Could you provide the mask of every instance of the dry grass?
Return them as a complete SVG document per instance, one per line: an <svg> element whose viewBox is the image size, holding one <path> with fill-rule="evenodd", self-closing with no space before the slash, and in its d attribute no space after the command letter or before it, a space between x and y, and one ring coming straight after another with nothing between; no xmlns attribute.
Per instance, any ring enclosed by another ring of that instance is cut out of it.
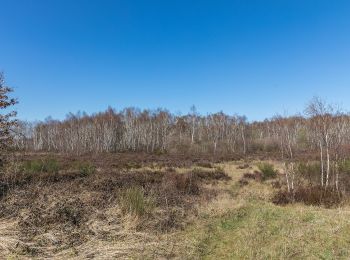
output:
<svg viewBox="0 0 350 260"><path fill-rule="evenodd" d="M201 220L187 229L183 236L187 238L192 238L197 247L188 258L213 259L350 259L350 248L348 244L350 240L350 212L348 206L331 210L320 207L308 206L301 204L295 204L284 207L274 205L271 201L274 195L273 181L263 183L252 180L243 186L239 185L239 180L243 177L246 167L237 169L234 164L226 164L225 169L233 178L230 190L230 196L221 194L217 197L218 201L211 201L209 207L203 207ZM223 191L228 187L220 185ZM277 162L275 168L282 167ZM250 171L256 170L254 165Z"/></svg>
<svg viewBox="0 0 350 260"><path fill-rule="evenodd" d="M216 168L196 168L176 169L172 167L156 166L135 169L128 167L124 169L96 168L93 164L74 161L70 168L68 163L57 160L54 165L59 169L54 174L48 171L35 170L37 164L35 159L34 164L30 162L25 163L26 167L12 176L11 188L0 200L2 210L0 214L1 222L0 234L2 250L0 250L0 257L41 258L75 258L79 259L98 258L163 257L167 258L175 254L176 248L181 248L178 242L172 240L170 235L182 230L194 220L198 214L197 206L214 198L216 194L212 188L222 181L229 179L224 172Z"/></svg>
<svg viewBox="0 0 350 260"><path fill-rule="evenodd" d="M207 234L203 236L198 246L202 249L201 257L210 259L214 257L218 259L348 259L350 255L350 250L348 243L350 236L350 229L349 212L345 210L332 212L319 208L300 206L279 207L269 203L256 202L250 203L213 222L206 226Z"/></svg>
<svg viewBox="0 0 350 260"><path fill-rule="evenodd" d="M240 182L247 173L254 174L260 161L213 162L201 161L190 164L185 167L175 167L183 164L172 161L168 166L164 160L159 164L150 159L150 163L141 167L133 163L124 168L117 163L118 167L104 167L90 163L88 169L98 169L87 174L80 174L78 169L70 170L69 165L58 160L61 169L53 180L44 173L14 188L0 201L2 208L0 223L0 258L16 259L35 258L76 259L169 259L320 259L348 259L350 255L350 217L349 208L345 207L330 210L318 207L295 204L284 207L275 205L271 202L276 190L275 180L260 181L253 178L247 178L247 182L243 186ZM269 161L281 174L283 170L282 163Z"/></svg>

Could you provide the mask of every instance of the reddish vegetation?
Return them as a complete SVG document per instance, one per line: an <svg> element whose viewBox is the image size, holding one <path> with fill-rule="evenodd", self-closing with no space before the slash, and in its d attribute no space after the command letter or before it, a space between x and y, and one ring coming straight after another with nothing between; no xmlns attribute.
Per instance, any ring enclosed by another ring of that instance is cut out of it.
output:
<svg viewBox="0 0 350 260"><path fill-rule="evenodd" d="M21 160L34 160L38 159L41 160L46 157L54 157L63 168L70 168L73 163L79 161L89 161L98 168L129 169L135 168L150 167L156 166L157 167L191 167L194 165L207 168L212 168L212 163L216 163L228 161L232 161L241 159L241 156L228 154L224 155L202 154L202 155L180 154L163 154L159 155L147 153L114 153L92 154L76 155L76 156L61 154L50 154L33 153L29 153L23 156L20 154Z"/></svg>
<svg viewBox="0 0 350 260"><path fill-rule="evenodd" d="M300 186L292 193L285 190L281 190L277 192L273 199L273 203L280 205L284 205L295 202L300 202L309 205L332 207L337 206L342 203L343 198L343 194L335 191L333 189L320 186L310 186L308 187Z"/></svg>
<svg viewBox="0 0 350 260"><path fill-rule="evenodd" d="M249 179L261 182L263 179L262 173L258 171L254 171L254 173L245 173L242 178L243 179L249 180Z"/></svg>

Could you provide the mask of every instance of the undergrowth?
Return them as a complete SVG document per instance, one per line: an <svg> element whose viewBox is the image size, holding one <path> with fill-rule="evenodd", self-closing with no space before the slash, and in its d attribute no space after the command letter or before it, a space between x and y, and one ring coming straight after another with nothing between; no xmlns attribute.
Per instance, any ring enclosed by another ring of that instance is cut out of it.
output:
<svg viewBox="0 0 350 260"><path fill-rule="evenodd" d="M123 212L131 214L131 215L142 216L147 213L150 213L154 206L152 201L151 198L146 197L144 192L141 188L137 187L133 187L127 189L122 193L120 203L121 201L121 207Z"/></svg>
<svg viewBox="0 0 350 260"><path fill-rule="evenodd" d="M272 164L263 162L258 164L257 165L258 169L261 171L263 180L271 179L276 177L277 176L277 172Z"/></svg>
<svg viewBox="0 0 350 260"><path fill-rule="evenodd" d="M60 167L56 159L48 158L44 158L46 159L38 160L31 160L23 162L22 167L22 171L26 173L38 173L42 172L49 173L56 173L59 171Z"/></svg>

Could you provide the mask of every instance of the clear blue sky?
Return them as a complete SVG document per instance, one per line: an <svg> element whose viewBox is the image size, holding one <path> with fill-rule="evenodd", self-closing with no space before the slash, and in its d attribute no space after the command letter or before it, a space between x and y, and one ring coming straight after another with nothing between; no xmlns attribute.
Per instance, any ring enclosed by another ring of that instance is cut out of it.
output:
<svg viewBox="0 0 350 260"><path fill-rule="evenodd" d="M214 1L150 0L139 1L131 0L0 0L0 70L4 71L9 85L15 88L15 95L21 100L18 106L19 118L28 120L43 119L49 115L61 119L69 112L85 111L89 113L101 111L110 106L120 109L129 106L144 108L166 107L172 112L188 113L190 105L195 104L201 113L223 111L227 113L245 114L250 120L261 119L285 112L294 113L302 110L309 99L316 95L326 98L330 102L338 103L350 111L350 1L298 0L255 1L243 0Z"/></svg>

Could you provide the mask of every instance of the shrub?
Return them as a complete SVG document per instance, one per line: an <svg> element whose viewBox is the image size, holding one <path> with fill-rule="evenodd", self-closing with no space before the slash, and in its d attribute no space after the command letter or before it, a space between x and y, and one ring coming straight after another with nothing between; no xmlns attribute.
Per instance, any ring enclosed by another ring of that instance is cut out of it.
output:
<svg viewBox="0 0 350 260"><path fill-rule="evenodd" d="M190 173L180 174L167 173L163 178L162 183L162 187L163 191L170 195L171 194L177 197L181 197L177 195L179 194L188 195L198 195L200 190L199 186L198 181L199 180L197 176L191 172Z"/></svg>
<svg viewBox="0 0 350 260"><path fill-rule="evenodd" d="M141 216L148 212L152 208L152 204L150 200L146 198L144 192L141 188L137 187L131 187L133 188L129 188L124 191L121 197L121 206L124 213L129 213L133 215L140 216Z"/></svg>
<svg viewBox="0 0 350 260"><path fill-rule="evenodd" d="M214 170L204 170L200 168L194 168L191 173L192 173L192 177L204 181L212 181L225 180L229 180L231 179L225 172L222 168L218 167L213 171Z"/></svg>
<svg viewBox="0 0 350 260"><path fill-rule="evenodd" d="M295 202L299 202L308 205L323 206L329 208L335 206L337 206L342 203L343 199L343 195L332 189L323 187L320 185L316 185L312 186L301 186L294 190L294 192L289 192L286 190L281 190L274 195L273 202L279 205L284 205Z"/></svg>
<svg viewBox="0 0 350 260"><path fill-rule="evenodd" d="M80 199L79 198L77 199L73 199L68 201L60 202L55 205L51 214L53 214L52 218L54 218L54 221L61 223L69 223L73 225L78 226L85 220L85 213L87 213L85 207L86 207Z"/></svg>
<svg viewBox="0 0 350 260"><path fill-rule="evenodd" d="M239 184L241 187L245 186L249 184L248 180L247 180L243 178L239 180Z"/></svg>
<svg viewBox="0 0 350 260"><path fill-rule="evenodd" d="M257 165L259 170L261 171L263 176L262 175L263 180L271 179L276 177L277 175L277 171L275 170L273 165L268 163L260 163Z"/></svg>
<svg viewBox="0 0 350 260"><path fill-rule="evenodd" d="M198 167L207 168L213 168L213 165L209 162L203 161L205 162L201 161L203 162L199 162L196 164Z"/></svg>
<svg viewBox="0 0 350 260"><path fill-rule="evenodd" d="M248 173L250 172L243 174L242 179L246 179L246 180L250 179L260 182L263 180L263 176L261 172L257 171L254 171L254 173Z"/></svg>

